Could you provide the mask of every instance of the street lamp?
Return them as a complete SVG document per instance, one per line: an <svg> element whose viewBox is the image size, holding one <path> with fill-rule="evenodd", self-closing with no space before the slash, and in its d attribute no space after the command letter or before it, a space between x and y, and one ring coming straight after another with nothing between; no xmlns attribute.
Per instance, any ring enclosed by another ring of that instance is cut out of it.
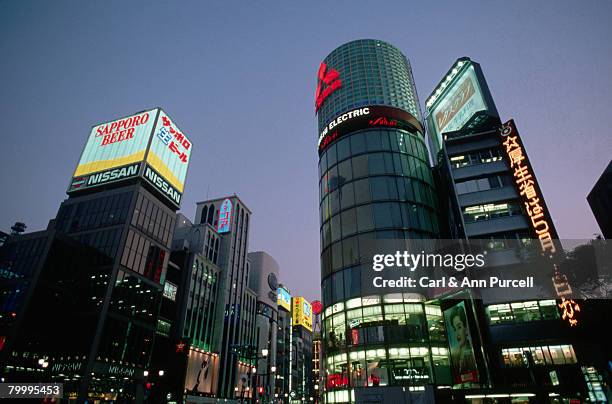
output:
<svg viewBox="0 0 612 404"><path fill-rule="evenodd" d="M269 350L265 348L261 350L262 355L265 359L268 356L269 352Z"/></svg>
<svg viewBox="0 0 612 404"><path fill-rule="evenodd" d="M163 374L165 373L164 370L159 370L158 374L160 377L165 375Z"/></svg>
<svg viewBox="0 0 612 404"><path fill-rule="evenodd" d="M276 372L276 366L272 366L270 370L271 370L272 373Z"/></svg>

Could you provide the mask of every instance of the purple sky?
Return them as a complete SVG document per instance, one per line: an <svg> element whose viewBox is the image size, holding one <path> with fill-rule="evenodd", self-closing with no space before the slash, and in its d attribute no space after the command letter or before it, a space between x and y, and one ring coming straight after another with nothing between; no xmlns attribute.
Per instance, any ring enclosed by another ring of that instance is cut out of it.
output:
<svg viewBox="0 0 612 404"><path fill-rule="evenodd" d="M211 2L164 2L0 1L0 109L1 113L0 182L3 189L0 208L0 229L7 231L15 220L26 221L29 231L43 228L56 213L92 125L155 106L163 107L195 144L181 211L193 219L196 201L237 193L254 213L250 249L268 251L281 265L281 280L295 292L311 299L319 296L320 275L319 254L316 125L313 104L318 63L337 46L357 38L377 38L395 44L411 61L421 104L458 56L468 56L481 64L502 119L515 118L561 238L588 238L599 231L585 198L612 156L612 135L608 121L612 115L612 1L452 2L432 6L410 2L329 2L300 7L283 2L224 2L214 7Z"/></svg>

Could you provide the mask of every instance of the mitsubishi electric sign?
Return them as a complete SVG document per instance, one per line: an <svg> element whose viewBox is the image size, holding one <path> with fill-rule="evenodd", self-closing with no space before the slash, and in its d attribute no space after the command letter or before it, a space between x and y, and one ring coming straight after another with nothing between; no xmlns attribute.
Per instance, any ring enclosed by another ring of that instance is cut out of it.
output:
<svg viewBox="0 0 612 404"><path fill-rule="evenodd" d="M138 177L142 178L175 207L179 207L192 148L190 140L161 108L155 108L126 117L97 125L93 127L69 186L67 193L72 194L97 187L111 185Z"/></svg>

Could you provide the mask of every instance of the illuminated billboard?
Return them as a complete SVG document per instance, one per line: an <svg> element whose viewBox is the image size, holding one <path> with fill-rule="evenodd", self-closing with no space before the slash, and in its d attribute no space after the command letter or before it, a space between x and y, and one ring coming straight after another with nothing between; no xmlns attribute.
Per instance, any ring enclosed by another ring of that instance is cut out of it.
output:
<svg viewBox="0 0 612 404"><path fill-rule="evenodd" d="M470 130L481 126L491 118L495 118L495 126L500 124L498 115L487 85L479 65L468 58L460 58L452 67L425 102L428 114L428 123L434 154L441 150L443 141L443 134L463 130Z"/></svg>
<svg viewBox="0 0 612 404"><path fill-rule="evenodd" d="M277 296L278 294L277 302L278 306L284 307L287 311L291 311L291 296L289 292L285 289L281 287L280 286L277 290Z"/></svg>
<svg viewBox="0 0 612 404"><path fill-rule="evenodd" d="M157 109L153 109L95 126L91 130L89 137L73 176L78 177L94 173L103 172L115 168L125 166L143 161L156 117Z"/></svg>
<svg viewBox="0 0 612 404"><path fill-rule="evenodd" d="M188 355L188 363L184 387L187 394L194 396L212 395L216 393L218 370L218 355L191 348Z"/></svg>
<svg viewBox="0 0 612 404"><path fill-rule="evenodd" d="M423 134L423 129L419 121L409 113L398 108L386 106L364 106L342 113L327 123L319 135L318 146L319 155L334 141L346 135L358 130L372 128L390 128L407 130L412 133L417 131Z"/></svg>
<svg viewBox="0 0 612 404"><path fill-rule="evenodd" d="M191 142L169 117L160 109L150 147L146 160L149 165L170 183L178 192L183 193L185 180L191 151Z"/></svg>
<svg viewBox="0 0 612 404"><path fill-rule="evenodd" d="M217 232L221 234L222 233L226 233L230 231L231 218L232 212L232 203L230 199L225 199L220 207L217 228Z"/></svg>
<svg viewBox="0 0 612 404"><path fill-rule="evenodd" d="M448 335L448 341L451 354L451 363L454 379L454 383L458 385L466 383L476 383L480 380L476 362L473 345L465 308L464 302L461 302L444 311L444 316L446 328Z"/></svg>
<svg viewBox="0 0 612 404"><path fill-rule="evenodd" d="M192 148L191 142L161 108L156 108L112 121L94 126L91 131L67 192L71 194L85 190L138 177L142 177L175 206L179 207Z"/></svg>
<svg viewBox="0 0 612 404"><path fill-rule="evenodd" d="M479 87L473 65L470 66L461 74L443 97L439 104L433 109L432 113L434 122L437 132L441 134L447 132L456 131L462 129L465 125L476 113L486 110L485 102Z"/></svg>
<svg viewBox="0 0 612 404"><path fill-rule="evenodd" d="M309 302L308 302L302 297L295 297L291 299L293 308L292 312L293 326L301 325L310 331L312 331L312 308Z"/></svg>

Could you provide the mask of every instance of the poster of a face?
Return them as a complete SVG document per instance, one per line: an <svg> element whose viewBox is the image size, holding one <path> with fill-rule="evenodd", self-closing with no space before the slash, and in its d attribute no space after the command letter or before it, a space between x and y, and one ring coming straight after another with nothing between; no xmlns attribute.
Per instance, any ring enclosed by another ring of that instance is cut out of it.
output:
<svg viewBox="0 0 612 404"><path fill-rule="evenodd" d="M471 382L478 382L478 372L476 364L472 341L467 320L464 302L461 302L443 312L448 336L449 347L451 352L451 363L455 384L461 384Z"/></svg>

